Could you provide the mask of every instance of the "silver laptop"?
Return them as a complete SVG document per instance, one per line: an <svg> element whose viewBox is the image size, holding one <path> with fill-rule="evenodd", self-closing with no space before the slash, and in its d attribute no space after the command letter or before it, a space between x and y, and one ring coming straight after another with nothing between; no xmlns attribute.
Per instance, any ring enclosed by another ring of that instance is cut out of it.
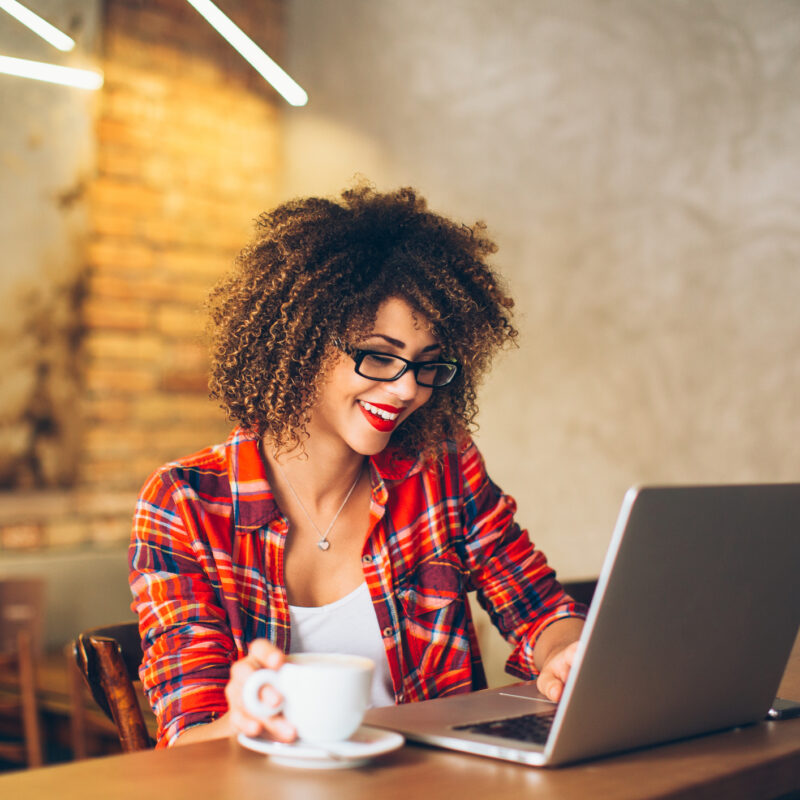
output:
<svg viewBox="0 0 800 800"><path fill-rule="evenodd" d="M532 682L369 711L365 723L401 732L412 741L538 766L558 765L756 722L764 718L774 698L800 624L800 484L638 488L627 492L599 579L572 671L557 707L542 697Z"/></svg>

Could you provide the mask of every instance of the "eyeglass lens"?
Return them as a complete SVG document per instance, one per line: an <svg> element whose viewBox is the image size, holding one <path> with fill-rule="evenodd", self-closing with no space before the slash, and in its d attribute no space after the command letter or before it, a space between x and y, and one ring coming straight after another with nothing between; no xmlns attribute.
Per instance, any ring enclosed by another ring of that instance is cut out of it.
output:
<svg viewBox="0 0 800 800"><path fill-rule="evenodd" d="M390 381L399 377L408 367L407 362L395 356L371 353L363 354L358 370L362 376L377 380ZM442 386L450 382L455 373L457 367L453 364L440 362L432 362L428 364L416 364L416 380L420 385L433 386Z"/></svg>

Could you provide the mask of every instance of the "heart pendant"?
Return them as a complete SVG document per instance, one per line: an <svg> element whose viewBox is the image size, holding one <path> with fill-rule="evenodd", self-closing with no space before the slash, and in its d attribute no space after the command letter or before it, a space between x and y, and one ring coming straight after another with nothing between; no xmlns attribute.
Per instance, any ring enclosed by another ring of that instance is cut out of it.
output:
<svg viewBox="0 0 800 800"><path fill-rule="evenodd" d="M324 551L328 550L330 546L330 542L324 539L319 541L318 542L317 544L320 550Z"/></svg>

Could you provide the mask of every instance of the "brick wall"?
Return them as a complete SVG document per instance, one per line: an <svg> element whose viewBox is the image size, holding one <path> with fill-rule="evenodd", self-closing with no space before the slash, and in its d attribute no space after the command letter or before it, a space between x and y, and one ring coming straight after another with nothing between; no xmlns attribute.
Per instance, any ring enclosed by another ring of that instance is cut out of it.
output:
<svg viewBox="0 0 800 800"><path fill-rule="evenodd" d="M183 0L105 0L102 59L106 82L98 97L96 173L88 188L90 235L87 249L82 312L82 397L73 412L81 418L80 454L74 488L54 492L37 490L0 497L0 549L16 550L127 542L135 494L148 474L163 462L223 439L230 427L215 404L208 400L204 298L252 233L253 218L276 202L280 165L280 99L254 70ZM218 4L280 64L283 27L283 0L227 0Z"/></svg>

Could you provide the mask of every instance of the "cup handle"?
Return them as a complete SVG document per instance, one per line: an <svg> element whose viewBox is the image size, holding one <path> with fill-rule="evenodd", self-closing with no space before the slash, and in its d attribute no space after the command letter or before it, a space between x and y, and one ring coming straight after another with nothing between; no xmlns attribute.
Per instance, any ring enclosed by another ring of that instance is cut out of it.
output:
<svg viewBox="0 0 800 800"><path fill-rule="evenodd" d="M276 706L266 704L261 701L259 695L263 686L268 685L279 687L279 674L277 670L261 669L253 673L246 680L242 692L243 703L250 714L264 718L272 717L280 713L283 708L283 700Z"/></svg>

